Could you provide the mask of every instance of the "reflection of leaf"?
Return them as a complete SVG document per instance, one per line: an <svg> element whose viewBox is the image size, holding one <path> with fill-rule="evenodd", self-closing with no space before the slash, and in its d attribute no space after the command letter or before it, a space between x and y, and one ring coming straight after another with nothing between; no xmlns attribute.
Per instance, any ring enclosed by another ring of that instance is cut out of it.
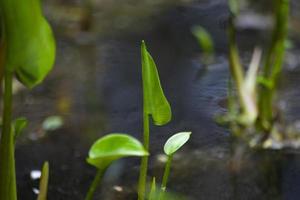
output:
<svg viewBox="0 0 300 200"><path fill-rule="evenodd" d="M146 156L148 155L143 146L138 140L128 135L124 134L117 133L113 133L105 136L101 138L94 143L90 149L89 153L89 157L87 158L87 162L92 165L100 169L101 168L105 168L107 167L114 161L121 158L131 156L140 156L138 157Z"/></svg>
<svg viewBox="0 0 300 200"><path fill-rule="evenodd" d="M42 125L43 129L43 130L48 131L53 131L58 129L62 127L64 122L63 121L62 117L60 116L49 116L51 117L47 117L44 121Z"/></svg>
<svg viewBox="0 0 300 200"><path fill-rule="evenodd" d="M42 14L41 6L39 0L28 0L24 1L14 0L0 0L0 10L1 14L3 35L5 59L5 67L11 71L15 71L20 81L30 89L42 81L51 69L53 65L55 56L55 43L51 28Z"/></svg>
<svg viewBox="0 0 300 200"><path fill-rule="evenodd" d="M13 124L12 128L13 126L15 140L19 137L24 129L28 124L28 120L26 118L22 117L19 117L21 118L17 118L13 123Z"/></svg>
<svg viewBox="0 0 300 200"><path fill-rule="evenodd" d="M39 190L39 194L37 200L47 200L48 185L49 173L49 163L47 162L45 162L43 166L42 173L40 181Z"/></svg>
<svg viewBox="0 0 300 200"><path fill-rule="evenodd" d="M170 137L167 141L164 146L164 152L169 156L173 154L179 149L189 140L191 133L192 132L180 132Z"/></svg>
<svg viewBox="0 0 300 200"><path fill-rule="evenodd" d="M164 94L161 86L157 69L155 63L153 59L149 53L146 48L145 42L143 41L141 46L142 66L143 91L144 93L144 109L146 113L152 116L155 125L163 125L167 123L171 120L171 109L169 103L166 98Z"/></svg>

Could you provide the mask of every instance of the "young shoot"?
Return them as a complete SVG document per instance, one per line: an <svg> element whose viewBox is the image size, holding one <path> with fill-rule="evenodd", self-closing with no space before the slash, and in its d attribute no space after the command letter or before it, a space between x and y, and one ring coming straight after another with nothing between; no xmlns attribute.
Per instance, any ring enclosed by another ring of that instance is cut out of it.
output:
<svg viewBox="0 0 300 200"><path fill-rule="evenodd" d="M143 144L146 151L149 151L149 139L150 135L149 122L149 116L151 116L154 124L159 126L167 124L171 120L172 114L170 105L166 98L162 89L156 65L153 59L147 49L144 41L142 41L141 47L142 69L143 93ZM143 157L141 162L139 179L138 190L138 200L145 200L145 194L147 174L148 157Z"/></svg>
<svg viewBox="0 0 300 200"><path fill-rule="evenodd" d="M128 135L120 133L112 133L101 138L96 141L92 146L89 151L89 156L88 154L87 162L92 165L98 169L98 171L93 181L85 198L85 200L92 200L97 187L101 181L102 178L106 170L111 164L113 162L119 159L126 157L133 156L144 157L149 155L147 151L146 151L141 143L136 139Z"/></svg>
<svg viewBox="0 0 300 200"><path fill-rule="evenodd" d="M47 200L48 185L49 177L49 163L47 162L45 162L42 169L42 172L40 180L39 188L39 192L37 200Z"/></svg>
<svg viewBox="0 0 300 200"><path fill-rule="evenodd" d="M161 192L158 200L163 199L164 193L166 190L166 188L170 172L172 159L174 154L189 140L191 133L192 132L181 132L176 134L175 134L168 139L164 146L164 152L167 156L167 161L166 163L161 186Z"/></svg>

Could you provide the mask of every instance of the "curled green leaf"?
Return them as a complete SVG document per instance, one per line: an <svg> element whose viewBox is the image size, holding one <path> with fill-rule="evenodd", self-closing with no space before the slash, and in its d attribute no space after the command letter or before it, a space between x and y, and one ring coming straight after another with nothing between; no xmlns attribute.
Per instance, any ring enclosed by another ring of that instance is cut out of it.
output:
<svg viewBox="0 0 300 200"><path fill-rule="evenodd" d="M155 125L164 125L170 121L172 116L171 109L170 105L166 98L162 89L156 65L153 59L147 50L146 45L144 41L142 41L141 49L142 65L143 93L144 91L144 109L146 113L152 116Z"/></svg>
<svg viewBox="0 0 300 200"><path fill-rule="evenodd" d="M28 0L24 1L14 0L0 0L0 9L2 21L2 30L3 42L2 51L5 56L4 60L6 69L15 72L20 81L27 87L32 88L41 82L52 68L55 57L55 43L52 31L48 23L42 13L40 2L39 0Z"/></svg>
<svg viewBox="0 0 300 200"><path fill-rule="evenodd" d="M179 149L189 140L191 133L192 132L180 132L170 137L167 141L164 146L164 150L165 154L169 156L173 154Z"/></svg>
<svg viewBox="0 0 300 200"><path fill-rule="evenodd" d="M131 156L137 156L141 157L150 155L148 153L144 148L142 144L136 139L128 135L124 134L117 133L113 133L105 136L101 138L94 143L90 149L89 153L89 157L87 158L87 162L92 165L100 169L106 168L114 161L121 158Z"/></svg>

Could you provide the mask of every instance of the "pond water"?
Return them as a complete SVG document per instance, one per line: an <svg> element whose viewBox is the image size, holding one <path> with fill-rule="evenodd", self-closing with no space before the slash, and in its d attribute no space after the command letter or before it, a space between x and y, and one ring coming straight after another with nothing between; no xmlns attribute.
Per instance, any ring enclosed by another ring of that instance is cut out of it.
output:
<svg viewBox="0 0 300 200"><path fill-rule="evenodd" d="M165 93L171 104L173 115L171 123L162 127L151 127L151 154L149 175L161 178L163 171L162 152L164 143L171 134L185 130L193 132L190 142L175 157L170 179L169 190L184 196L189 200L274 199L297 199L300 191L300 161L297 152L282 152L270 151L252 152L244 151L242 147L233 145L227 130L217 125L214 120L215 116L226 111L225 107L227 82L229 74L226 56L226 23L228 15L228 8L225 0L204 1L176 0L148 0L140 1L126 0L126 3L118 1L55 1L46 1L45 10L54 28L57 38L57 61L53 71L44 83L31 91L18 87L15 96L14 116L26 116L31 123L16 145L17 176L20 199L35 199L34 189L39 183L30 178L30 171L40 169L44 161L50 161L49 200L82 200L97 170L85 163L89 147L97 138L112 132L125 132L141 139L142 133L142 97L141 84L140 43L142 39L146 41L150 52L156 61ZM136 199L135 191L139 167L139 160L129 158L116 163L108 172L101 189L96 195L98 199ZM297 58L298 48L294 48L288 55L294 59L286 70L282 95L285 114L290 121L299 119L300 107L299 101L300 95L297 86L300 70ZM216 47L216 60L207 66L202 63L200 49L190 30L195 25L202 25L212 34ZM260 29L249 32L246 26L246 31L241 30L245 60L249 59L249 50L253 45L252 41L263 35ZM64 121L63 127L53 131L45 131L41 124L48 116L60 115Z"/></svg>

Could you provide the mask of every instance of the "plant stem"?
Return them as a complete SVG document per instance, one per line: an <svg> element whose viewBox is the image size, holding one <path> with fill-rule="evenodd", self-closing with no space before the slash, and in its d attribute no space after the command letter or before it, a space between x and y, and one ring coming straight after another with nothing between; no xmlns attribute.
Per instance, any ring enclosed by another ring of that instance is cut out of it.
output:
<svg viewBox="0 0 300 200"><path fill-rule="evenodd" d="M93 196L98 186L101 181L104 174L106 170L106 168L99 168L95 177L94 178L94 179L90 187L89 188L88 192L85 198L85 200L92 200L93 198Z"/></svg>
<svg viewBox="0 0 300 200"><path fill-rule="evenodd" d="M145 198L146 181L147 175L148 160L148 156L143 156L145 157L142 157L140 169L139 179L138 190L138 200L144 200ZM146 151L149 152L149 135L150 131L149 126L149 116L144 110L143 119L143 144Z"/></svg>
<svg viewBox="0 0 300 200"><path fill-rule="evenodd" d="M288 27L289 5L289 0L276 0L276 22L275 27L273 32L271 45L267 55L263 71L263 77L271 83L271 87L262 86L260 91L259 100L260 119L261 123L260 125L263 129L268 131L271 127L271 122L274 116L273 111L272 103L274 95L276 91L277 83L282 70L283 63L285 51L285 41L287 37Z"/></svg>
<svg viewBox="0 0 300 200"><path fill-rule="evenodd" d="M168 154L168 158L166 163L164 172L162 181L160 194L159 196L159 200L162 199L163 199L164 194L166 190L167 183L169 178L171 166L172 158L173 158L173 154L169 155Z"/></svg>
<svg viewBox="0 0 300 200"><path fill-rule="evenodd" d="M1 166L0 171L0 200L17 200L16 179L15 169L14 144L14 136L11 130L12 110L12 79L13 73L6 70L4 74L4 93L3 116L3 125L1 138L0 149L0 162Z"/></svg>

